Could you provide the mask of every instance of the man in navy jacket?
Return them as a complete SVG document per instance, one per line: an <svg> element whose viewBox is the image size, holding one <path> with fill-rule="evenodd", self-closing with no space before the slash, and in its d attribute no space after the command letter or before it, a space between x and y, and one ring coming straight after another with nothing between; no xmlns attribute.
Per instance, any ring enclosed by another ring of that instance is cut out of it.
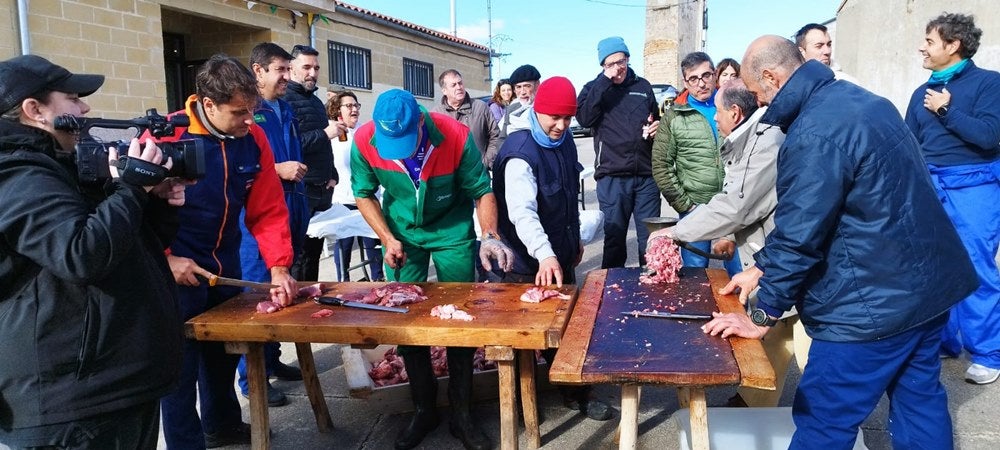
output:
<svg viewBox="0 0 1000 450"><path fill-rule="evenodd" d="M976 268L980 283L979 289L953 308L942 339L942 355L952 357L961 353L963 346L970 353L971 365L964 376L969 383L990 384L1000 378L1000 274L994 258L1000 244L1000 208L996 205L1000 196L1000 74L977 67L971 59L978 49L981 30L975 26L972 15L944 14L927 24L925 41L919 50L924 57L923 67L932 70L931 78L913 93L906 113L906 123L919 141L934 185Z"/></svg>
<svg viewBox="0 0 1000 450"><path fill-rule="evenodd" d="M945 391L940 381L939 340L951 306L973 291L977 284L974 269L937 197L921 157L919 146L890 102L846 81L835 81L833 71L818 61L804 62L794 43L777 36L763 36L752 43L743 60L741 77L760 102L771 106L760 122L778 126L787 134L778 154L777 200L774 231L769 235L763 249L755 254L756 265L735 277L722 291L729 294L739 286L741 301L759 284L758 303L750 314L719 314L703 328L711 335L761 338L784 312L795 306L813 343L792 408L796 429L790 448L851 448L860 426L884 393L890 398L889 428L894 448L951 448L952 430Z"/></svg>

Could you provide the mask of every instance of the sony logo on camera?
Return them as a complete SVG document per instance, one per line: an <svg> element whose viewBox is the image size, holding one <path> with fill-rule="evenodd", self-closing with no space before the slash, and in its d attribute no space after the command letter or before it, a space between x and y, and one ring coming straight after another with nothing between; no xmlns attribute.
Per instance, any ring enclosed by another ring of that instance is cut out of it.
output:
<svg viewBox="0 0 1000 450"><path fill-rule="evenodd" d="M129 141L120 141L105 143L93 137L90 131L93 128L102 129L137 129L136 138L148 130L155 139L174 135L175 127L184 127L189 125L188 116L180 115L169 118L159 115L155 109L149 109L145 116L127 120L78 117L67 115L56 117L54 124L56 129L79 133L79 140L75 148L77 166L80 182L85 183L103 182L111 177L107 145L114 145L121 156L127 154ZM200 141L189 139L172 142L158 142L165 162L168 157L174 162L167 174L168 177L179 177L189 179L199 179L205 177L204 149Z"/></svg>

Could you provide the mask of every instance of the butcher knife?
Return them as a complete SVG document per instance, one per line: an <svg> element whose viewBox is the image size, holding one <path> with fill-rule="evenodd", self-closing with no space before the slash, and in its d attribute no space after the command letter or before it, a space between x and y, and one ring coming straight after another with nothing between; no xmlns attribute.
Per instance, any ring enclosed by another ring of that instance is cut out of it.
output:
<svg viewBox="0 0 1000 450"><path fill-rule="evenodd" d="M660 318L686 320L709 320L713 318L711 315L701 314L675 313L661 312L624 311L620 313L627 316Z"/></svg>
<svg viewBox="0 0 1000 450"><path fill-rule="evenodd" d="M404 307L393 307L369 304L360 302L350 301L337 297L318 297L315 301L320 304L358 308L399 313L408 313L408 308Z"/></svg>
<svg viewBox="0 0 1000 450"><path fill-rule="evenodd" d="M269 290L273 288L277 288L279 286L270 284L257 282L246 281L238 279L229 278L217 276L213 274L208 279L209 286L223 285L245 287L265 290Z"/></svg>

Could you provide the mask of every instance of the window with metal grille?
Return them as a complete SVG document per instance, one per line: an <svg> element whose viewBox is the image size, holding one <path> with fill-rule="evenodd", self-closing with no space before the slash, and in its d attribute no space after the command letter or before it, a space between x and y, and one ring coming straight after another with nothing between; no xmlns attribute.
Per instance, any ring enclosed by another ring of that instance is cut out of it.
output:
<svg viewBox="0 0 1000 450"><path fill-rule="evenodd" d="M434 98L434 84L433 65L424 62L403 58L403 71L404 89L410 92L415 96L430 98Z"/></svg>
<svg viewBox="0 0 1000 450"><path fill-rule="evenodd" d="M349 87L372 90L371 50L332 41L328 41L328 50L330 63L329 76L331 84L337 84Z"/></svg>

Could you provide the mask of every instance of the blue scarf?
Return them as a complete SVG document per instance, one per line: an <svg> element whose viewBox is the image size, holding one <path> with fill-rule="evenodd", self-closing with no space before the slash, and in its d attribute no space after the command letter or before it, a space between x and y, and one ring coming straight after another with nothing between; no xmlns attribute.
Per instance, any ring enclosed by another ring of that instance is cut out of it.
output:
<svg viewBox="0 0 1000 450"><path fill-rule="evenodd" d="M558 140L552 140L542 129L537 120L535 112L533 109L528 111L528 115L532 137L537 144L545 148L554 148L560 146L565 140L568 133L568 129Z"/></svg>
<svg viewBox="0 0 1000 450"><path fill-rule="evenodd" d="M531 138L539 145L546 148L555 148L561 145L566 139L569 130L563 133L562 137L555 141L542 131L542 126L538 124L538 119L535 115L535 111L533 107L528 113L528 120L531 124Z"/></svg>
<svg viewBox="0 0 1000 450"><path fill-rule="evenodd" d="M970 60L967 58L963 58L963 59L949 67L939 71L933 71L928 81L928 84L948 84L955 75L963 70L968 64Z"/></svg>

